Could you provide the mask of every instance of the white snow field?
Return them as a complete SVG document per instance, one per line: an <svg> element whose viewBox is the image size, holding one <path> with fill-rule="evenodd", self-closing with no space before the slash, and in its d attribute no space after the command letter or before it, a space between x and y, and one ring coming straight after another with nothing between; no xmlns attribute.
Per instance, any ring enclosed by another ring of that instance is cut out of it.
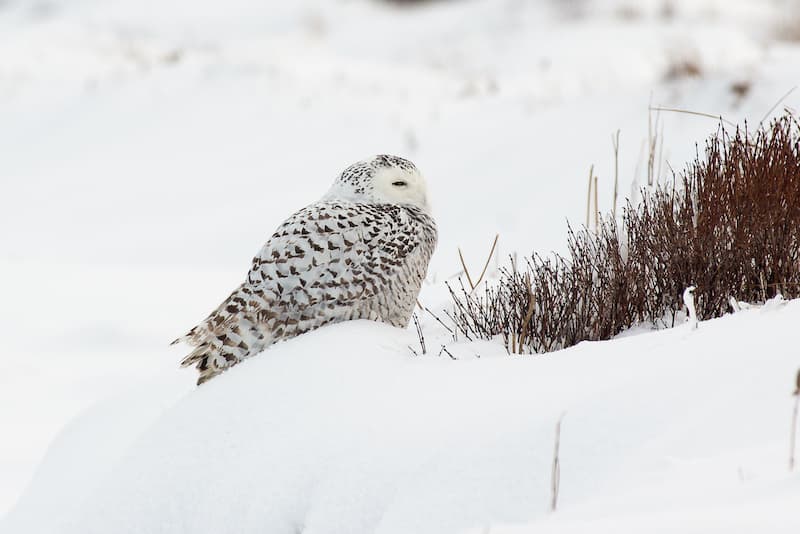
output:
<svg viewBox="0 0 800 534"><path fill-rule="evenodd" d="M578 346L548 356L511 358L494 342L450 344L452 355L410 357L407 345L417 343L414 333L363 321L332 326L288 341L176 400L165 383L149 384L107 401L69 424L53 443L28 492L6 521L7 532L120 533L454 533L501 524L531 522L528 527L507 532L797 532L800 527L800 474L788 472L788 439L794 374L800 364L796 341L800 302L793 300L703 323L696 331L687 324L670 330ZM555 425L561 415L559 510L549 513Z"/></svg>
<svg viewBox="0 0 800 534"><path fill-rule="evenodd" d="M692 335L679 329L577 348L544 357L506 357L499 343L452 344L429 316L422 319L433 355L411 357L415 334L371 324L341 325L277 347L216 382L195 391L193 373L176 368L186 349L166 346L218 304L243 278L252 256L286 215L321 196L342 167L375 153L409 156L427 176L441 239L419 300L435 310L448 304L444 282L459 275L458 247L472 270L480 270L496 233L501 239L489 275L510 255L564 250L567 225L584 223L589 166L599 175L599 208L611 209L614 167L611 134L620 129L620 205L646 181L649 104L698 111L753 125L784 107L800 108L800 80L800 4L795 0L452 0L401 9L373 0L216 1L208 0L0 0L0 440L0 517L0 532L120 531L211 532L283 531L452 531L534 521L535 532L619 530L774 531L798 526L786 511L793 499L800 509L798 479L787 474L790 367L800 364L793 333L798 304L703 323ZM656 175L668 180L718 126L715 119L661 111ZM555 419L564 409L562 499L556 514L546 514ZM202 452L214 448L221 456L196 470ZM436 356L442 343L462 361ZM726 380L708 381L713 370Z"/></svg>

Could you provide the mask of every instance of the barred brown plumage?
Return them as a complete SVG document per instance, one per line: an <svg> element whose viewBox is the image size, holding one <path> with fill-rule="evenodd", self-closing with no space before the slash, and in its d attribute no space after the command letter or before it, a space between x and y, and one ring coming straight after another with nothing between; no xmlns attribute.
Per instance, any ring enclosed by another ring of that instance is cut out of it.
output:
<svg viewBox="0 0 800 534"><path fill-rule="evenodd" d="M295 213L280 226L253 260L245 282L202 322L173 343L183 341L195 347L181 362L182 366L195 365L200 373L198 385L280 340L290 338L330 323L359 319L382 321L398 327L408 326L437 238L436 225L429 213L424 179L411 161L394 156L379 155L346 168L322 199Z"/></svg>

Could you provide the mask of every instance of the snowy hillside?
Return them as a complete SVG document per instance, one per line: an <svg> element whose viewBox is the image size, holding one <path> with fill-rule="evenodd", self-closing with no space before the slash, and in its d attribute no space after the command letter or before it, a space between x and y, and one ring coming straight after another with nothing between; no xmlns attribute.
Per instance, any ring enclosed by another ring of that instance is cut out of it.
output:
<svg viewBox="0 0 800 534"><path fill-rule="evenodd" d="M194 375L176 368L184 351L166 345L205 315L242 280L254 252L290 212L318 198L345 165L375 153L396 153L412 159L427 177L441 238L419 300L436 310L448 303L444 282L460 274L459 246L472 270L481 268L495 234L501 235L493 268L510 255L564 249L567 223L583 224L589 167L599 176L599 208L611 209L614 165L611 134L620 129L620 202L646 181L649 104L720 114L732 122L758 123L776 105L800 109L800 90L778 100L800 82L800 11L797 0L462 0L402 9L371 0L269 2L192 0L0 0L0 249L0 366L0 517L0 532L49 531L42 508L79 529L111 527L86 516L79 500L98 491L121 519L157 503L139 500L122 507L123 487L104 480L109 471L129 478L133 492L158 472L137 465L175 461L182 477L216 477L235 462L225 448L239 431L260 440L268 430L243 421L253 406L266 425L292 421L298 406L309 413L309 426L292 425L286 442L266 443L274 454L323 435L328 447L298 449L296 470L271 456L254 465L276 469L275 481L245 477L249 489L265 499L285 483L273 520L381 525L388 530L413 519L450 529L536 519L538 529L579 529L604 515L635 525L655 501L661 476L667 493L688 485L699 493L674 498L677 517L717 513L756 521L798 493L796 479L784 478L788 418L792 326L798 306L723 319L688 337L679 330L578 348L548 358L506 358L498 345L448 346L464 362L430 356L408 360L415 335L370 325L347 325L292 343L208 389L194 391ZM717 124L714 119L664 111L659 116L659 176L680 168ZM545 518L554 421L565 408L563 509ZM226 452L206 476L178 460L182 431L198 443L185 463L207 447ZM177 491L172 510L154 510L152 519L176 517L223 490L196 498L172 478L158 481L159 491ZM227 398L238 416L218 421L219 432L205 435L199 412ZM314 348L353 337L345 350L321 353ZM436 322L425 316L423 325L438 353ZM207 505L202 516L185 515L180 521L220 520ZM732 382L704 383L715 368ZM328 416L324 406L332 402L349 416ZM347 510L331 503L346 492L351 500ZM255 443L246 443L240 454L254 456ZM733 428L744 409L750 423ZM714 431L688 444L706 426ZM260 510L242 521L266 519ZM394 441L411 448L403 456ZM160 438L170 447L153 450Z"/></svg>
<svg viewBox="0 0 800 534"><path fill-rule="evenodd" d="M531 522L527 529L490 532L597 532L599 526L618 532L796 532L800 525L797 509L800 476L787 473L791 388L799 361L794 328L800 318L800 300L703 323L697 331L687 326L601 343L587 343L546 357L508 357L498 345L462 343L448 347L459 360L431 355L410 358L406 346L417 342L414 334L365 321L338 325L299 337L239 366L175 402L153 421L154 397L164 401L166 388L148 385L113 400L70 424L53 444L28 493L8 519L7 532L140 533L180 532L205 533L457 533L466 529ZM551 465L556 422L563 413L559 510L550 514Z"/></svg>

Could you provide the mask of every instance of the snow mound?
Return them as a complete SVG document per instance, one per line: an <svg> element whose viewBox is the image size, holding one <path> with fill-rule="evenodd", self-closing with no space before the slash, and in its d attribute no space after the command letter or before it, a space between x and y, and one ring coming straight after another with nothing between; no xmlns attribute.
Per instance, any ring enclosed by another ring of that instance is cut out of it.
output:
<svg viewBox="0 0 800 534"><path fill-rule="evenodd" d="M784 306L742 312L711 322L604 342L584 344L546 356L508 357L496 343L451 343L447 349L457 358L412 355L407 346L416 343L416 334L368 321L329 326L272 348L176 401L168 387L150 387L89 412L67 428L52 446L33 484L3 525L4 532L145 533L454 533L506 524L535 523L511 528L508 532L595 532L598 524L641 530L652 517L664 531L733 532L758 526L769 532L796 532L800 524L793 502L800 493L800 478L786 472L791 382L800 362L794 333L800 314L800 300ZM563 413L559 510L550 513L550 479L555 423Z"/></svg>

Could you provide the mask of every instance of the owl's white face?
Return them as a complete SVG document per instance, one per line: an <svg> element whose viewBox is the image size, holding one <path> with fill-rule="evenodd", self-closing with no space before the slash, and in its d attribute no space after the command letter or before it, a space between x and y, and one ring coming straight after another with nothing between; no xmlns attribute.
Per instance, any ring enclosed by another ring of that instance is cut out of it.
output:
<svg viewBox="0 0 800 534"><path fill-rule="evenodd" d="M423 177L417 169L407 169L392 166L377 169L373 177L374 185L373 194L376 200L381 202L401 204L411 204L427 212L429 211L426 183Z"/></svg>
<svg viewBox="0 0 800 534"><path fill-rule="evenodd" d="M421 174L413 163L400 157L387 155L379 155L367 160L355 163L343 171L323 199L342 199L357 202L401 204L407 204L415 206L426 212L429 212L426 183Z"/></svg>

